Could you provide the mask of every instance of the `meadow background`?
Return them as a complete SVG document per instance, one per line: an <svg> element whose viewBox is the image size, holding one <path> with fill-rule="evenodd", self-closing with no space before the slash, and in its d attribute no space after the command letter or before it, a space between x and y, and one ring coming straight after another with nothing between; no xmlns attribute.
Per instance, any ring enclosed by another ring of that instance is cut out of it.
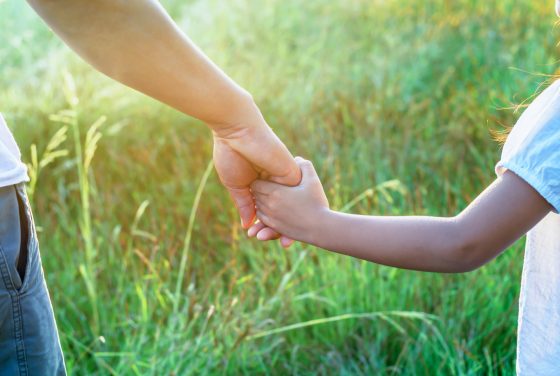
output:
<svg viewBox="0 0 560 376"><path fill-rule="evenodd" d="M211 166L211 135L202 124L116 83L92 70L63 45L22 0L0 0L0 108L15 134L32 176L29 191L39 232L43 261L70 375L300 374L349 375L514 375L517 303L523 254L523 240L481 270L462 275L438 275L382 267L299 244L285 252L276 243L259 243L244 236L235 211ZM424 0L420 1L374 0L212 0L162 1L183 30L230 75L252 93L268 121L293 153L314 160L333 208L366 214L455 216L494 178L493 168L501 150L489 131L513 124L519 115L516 106L531 98L557 67L559 34L554 22L553 1L513 0Z"/></svg>

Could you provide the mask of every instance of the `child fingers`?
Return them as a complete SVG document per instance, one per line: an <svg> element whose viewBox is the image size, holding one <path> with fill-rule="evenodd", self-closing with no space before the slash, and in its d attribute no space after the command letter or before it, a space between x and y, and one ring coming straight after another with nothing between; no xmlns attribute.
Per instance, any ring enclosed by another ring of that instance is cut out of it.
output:
<svg viewBox="0 0 560 376"><path fill-rule="evenodd" d="M265 241L274 240L279 238L280 234L271 228L267 227L266 227L259 231L257 235L258 236L256 236L258 240Z"/></svg>
<svg viewBox="0 0 560 376"><path fill-rule="evenodd" d="M255 237L262 229L266 227L266 226L261 220L258 221L250 227L247 233L248 237Z"/></svg>
<svg viewBox="0 0 560 376"><path fill-rule="evenodd" d="M259 221L250 228L248 232L248 237L254 237L255 235L258 240L265 241L280 239L281 247L287 248L291 246L294 242L293 240L282 235L268 226L272 226L272 220L267 214L257 207L256 214Z"/></svg>
<svg viewBox="0 0 560 376"><path fill-rule="evenodd" d="M302 159L298 161L298 165L300 168L302 172L302 182L304 182L309 179L312 178L318 177L316 171L312 162L308 160Z"/></svg>
<svg viewBox="0 0 560 376"><path fill-rule="evenodd" d="M295 242L294 240L282 235L280 238L280 242L283 248L287 249L288 248Z"/></svg>
<svg viewBox="0 0 560 376"><path fill-rule="evenodd" d="M275 188L275 184L268 181L262 180L255 180L251 185L251 191L258 194L267 195L271 193L274 189Z"/></svg>
<svg viewBox="0 0 560 376"><path fill-rule="evenodd" d="M272 219L267 213L267 211L260 208L257 208L256 211L256 215L259 220L259 222L262 222L265 226L263 227L271 227L272 225L273 220Z"/></svg>
<svg viewBox="0 0 560 376"><path fill-rule="evenodd" d="M256 236L258 240L265 241L277 239L280 237L280 234L275 231L271 228L267 227L267 225L261 220L260 220L252 226L248 231L248 237L254 237ZM260 218L266 216L262 213L256 215Z"/></svg>
<svg viewBox="0 0 560 376"><path fill-rule="evenodd" d="M269 197L265 195L263 195L259 193L255 193L255 206L256 208L260 208L261 211L268 210L269 204L268 206Z"/></svg>

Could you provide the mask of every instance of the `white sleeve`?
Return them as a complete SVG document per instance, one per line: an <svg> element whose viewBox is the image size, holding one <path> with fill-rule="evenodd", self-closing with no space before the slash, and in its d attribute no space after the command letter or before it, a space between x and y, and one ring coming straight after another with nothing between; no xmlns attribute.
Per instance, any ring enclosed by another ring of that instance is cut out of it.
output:
<svg viewBox="0 0 560 376"><path fill-rule="evenodd" d="M560 79L542 93L527 109L513 129L504 147L501 159L496 166L496 174L501 175L506 170L510 170L530 184L539 194L553 206L556 212L560 212Z"/></svg>

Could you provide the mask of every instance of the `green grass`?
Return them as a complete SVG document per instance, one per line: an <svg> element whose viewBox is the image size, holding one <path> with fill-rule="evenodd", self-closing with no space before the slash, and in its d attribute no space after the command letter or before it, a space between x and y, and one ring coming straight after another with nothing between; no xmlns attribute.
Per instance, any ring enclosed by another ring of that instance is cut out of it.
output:
<svg viewBox="0 0 560 376"><path fill-rule="evenodd" d="M21 0L0 0L0 106L21 147L26 162L33 163L32 148L36 148L38 176L32 197L47 278L70 374L168 375L207 374L451 375L514 375L517 303L522 256L522 240L483 269L463 275L441 275L398 270L370 264L299 244L286 252L274 243L263 244L246 238L238 225L237 215L209 163L211 156L210 134L201 124L115 83L93 71L63 46ZM456 215L494 178L493 166L499 158L499 146L491 140L488 129L512 124L518 115L510 108L534 94L545 78L534 73L552 74L556 69L558 30L554 28L553 3L525 0L459 1L219 0L180 2L164 1L182 28L226 71L253 94L270 124L294 153L313 159L333 207L366 214L402 214Z"/></svg>

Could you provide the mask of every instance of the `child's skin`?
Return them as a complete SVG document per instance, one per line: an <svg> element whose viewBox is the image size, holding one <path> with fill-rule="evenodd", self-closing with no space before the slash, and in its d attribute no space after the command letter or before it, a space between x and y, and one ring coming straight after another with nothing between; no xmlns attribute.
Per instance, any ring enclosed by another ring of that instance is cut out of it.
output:
<svg viewBox="0 0 560 376"><path fill-rule="evenodd" d="M302 171L302 180L299 186L291 187L260 180L254 182L251 187L256 200L257 216L261 222L249 228L249 236L256 236L261 240L268 240L260 231L266 225L288 237L332 251L381 264L402 268L438 272L466 272L485 264L522 236L552 210L551 205L525 181L513 173L508 171L498 178L458 215L450 218L412 216L406 217L389 217L354 215L330 210L322 185L311 162L298 157L296 160Z"/></svg>
<svg viewBox="0 0 560 376"><path fill-rule="evenodd" d="M491 260L535 225L552 210L551 205L527 183L514 173L507 171L485 190L460 214L451 218L425 217L385 217L350 215L330 210L320 181L311 163L298 157L297 161L304 175L301 184L296 187L288 187L260 180L255 181L252 186L259 221L249 228L248 235L263 240L277 239L279 233L286 237L312 244L336 252L387 265L409 269L444 272L462 272L474 269ZM560 18L560 0L555 0L556 12ZM292 243L283 242L284 247Z"/></svg>

